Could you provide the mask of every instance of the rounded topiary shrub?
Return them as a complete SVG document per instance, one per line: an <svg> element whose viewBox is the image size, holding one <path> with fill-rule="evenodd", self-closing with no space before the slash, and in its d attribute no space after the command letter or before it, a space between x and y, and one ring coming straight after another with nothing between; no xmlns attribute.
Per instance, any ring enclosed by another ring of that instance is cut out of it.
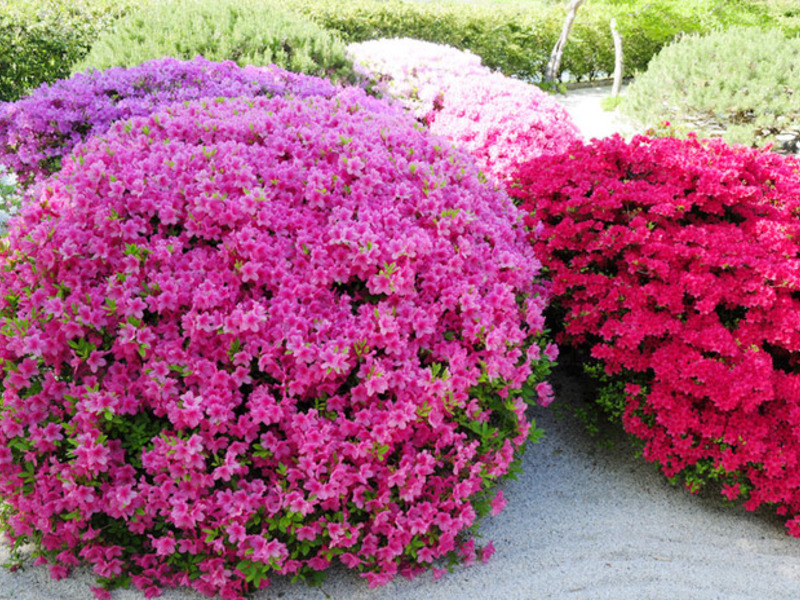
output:
<svg viewBox="0 0 800 600"><path fill-rule="evenodd" d="M625 429L645 442L644 457L659 464L668 477L682 476L693 491L707 481L717 481L728 498L744 497L748 509L770 504L788 518L789 532L800 536L800 484L796 476L800 462L800 264L797 259L800 235L800 163L775 154L712 141L635 138L630 144L617 137L574 146L561 157L541 157L522 168L517 191L527 212L535 249L552 276L554 300L566 314L560 341L583 348L603 367L605 389L600 395L611 410L622 410Z"/></svg>
<svg viewBox="0 0 800 600"><path fill-rule="evenodd" d="M774 149L786 152L796 152L800 134L800 106L796 100L800 90L800 39L786 36L779 30L765 31L757 28L736 27L702 36L687 36L661 50L651 61L646 71L637 76L623 96L619 109L645 127L657 127L665 121L669 121L671 134L685 135L689 131L701 137L722 137L728 142L760 147L774 143Z"/></svg>
<svg viewBox="0 0 800 600"><path fill-rule="evenodd" d="M77 144L91 136L105 133L113 121L149 114L171 103L202 98L272 95L290 95L302 97L312 95L332 96L337 88L327 79L289 72L272 65L264 67L240 67L231 61L218 63L197 57L188 61L166 58L149 61L131 68L120 67L77 74L69 79L43 85L29 96L12 103L0 103L0 162L15 172L22 186L27 187L38 179L58 171L63 157L69 154Z"/></svg>
<svg viewBox="0 0 800 600"><path fill-rule="evenodd" d="M581 136L565 108L554 98L533 85L497 73L484 76L474 76L451 79L441 101L426 118L432 132L447 138L473 155L480 167L499 181L510 182L520 165L540 155L562 153Z"/></svg>
<svg viewBox="0 0 800 600"><path fill-rule="evenodd" d="M90 564L106 588L129 582L151 594L162 586L189 585L203 593L238 598L279 574L313 578L337 560L379 585L400 572L410 576L442 556L476 554L469 532L479 516L502 507L503 497L493 491L535 429L525 416L526 400L551 401L551 389L543 379L556 349L541 337L546 290L538 280L539 265L525 237L521 214L506 196L481 180L465 155L446 149L397 110L350 88L329 99L260 98L193 102L113 125L106 135L83 144L13 222L2 256L0 357L5 371L0 426L0 494L7 500L6 529L16 548L29 543L57 577L82 560Z"/></svg>
<svg viewBox="0 0 800 600"><path fill-rule="evenodd" d="M543 153L560 153L581 136L565 108L552 97L535 86L491 71L481 65L479 56L452 47L409 39L383 39L348 46L348 50L361 74L373 83L379 90L396 98L409 110L427 123L433 132L444 137L472 154L480 168L497 180L508 181L519 164Z"/></svg>
<svg viewBox="0 0 800 600"><path fill-rule="evenodd" d="M344 44L338 37L305 18L287 10L278 0L162 0L125 16L96 40L87 56L74 67L74 73L90 68L103 69L118 66L134 66L147 60L169 56L186 60L201 55L210 60L220 61L231 60L242 66L274 64L291 71L342 79L352 78L352 63L346 57Z"/></svg>
<svg viewBox="0 0 800 600"><path fill-rule="evenodd" d="M468 51L463 51L446 45L407 38L371 40L347 45L347 54L353 61L355 70L379 92L398 99L419 118L423 118L433 110L435 105L441 102L442 96L451 78L472 75L487 75L491 73L490 69L482 65L480 57Z"/></svg>

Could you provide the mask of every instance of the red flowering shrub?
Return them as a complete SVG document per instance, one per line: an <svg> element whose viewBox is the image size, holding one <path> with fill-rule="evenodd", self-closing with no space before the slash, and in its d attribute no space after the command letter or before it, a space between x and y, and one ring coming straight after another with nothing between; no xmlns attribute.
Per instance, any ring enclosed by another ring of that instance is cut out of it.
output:
<svg viewBox="0 0 800 600"><path fill-rule="evenodd" d="M106 588L130 581L151 596L162 586L188 585L203 593L236 598L264 584L272 573L313 577L337 559L379 585L399 572L411 576L438 558L458 553L468 560L477 552L468 534L478 515L502 508L503 498L493 492L534 429L524 416L527 399L551 400L545 376L554 348L542 339L545 290L537 280L539 265L525 237L521 214L505 195L481 181L465 155L445 149L404 115L351 89L328 99L257 98L189 103L113 125L107 134L81 145L12 224L0 277L0 356L5 371L0 419L0 492L10 505L5 527L16 547L31 541L57 577L82 560L90 564Z"/></svg>
<svg viewBox="0 0 800 600"><path fill-rule="evenodd" d="M588 348L604 368L609 387L621 396L625 429L645 442L644 456L659 463L667 476L684 475L692 490L710 479L719 481L727 498L745 497L748 510L769 503L789 519L789 532L800 536L800 253L800 176L797 161L769 153L709 141L635 138L630 144L616 137L574 146L562 157L542 157L522 167L517 195L523 200L535 249L550 272L554 285L553 293L566 315L561 341Z"/></svg>

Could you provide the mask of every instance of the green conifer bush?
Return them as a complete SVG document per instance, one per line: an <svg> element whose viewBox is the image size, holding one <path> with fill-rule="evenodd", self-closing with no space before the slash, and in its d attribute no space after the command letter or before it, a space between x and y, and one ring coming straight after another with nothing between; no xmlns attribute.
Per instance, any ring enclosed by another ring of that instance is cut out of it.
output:
<svg viewBox="0 0 800 600"><path fill-rule="evenodd" d="M779 30L762 30L755 28L735 27L725 31L717 31L704 36L688 36L664 48L651 62L649 68L630 85L619 109L644 126L658 128L667 120L669 133L681 135L692 131L701 137L723 137L727 142L759 147L772 143L777 151L794 152L800 139L800 103L797 95L800 91L800 38L788 37Z"/></svg>

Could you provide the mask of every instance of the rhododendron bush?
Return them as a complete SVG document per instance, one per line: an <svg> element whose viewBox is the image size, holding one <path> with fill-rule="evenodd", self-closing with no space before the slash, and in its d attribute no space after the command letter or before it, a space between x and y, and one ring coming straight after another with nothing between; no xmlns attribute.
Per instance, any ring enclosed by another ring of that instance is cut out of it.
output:
<svg viewBox="0 0 800 600"><path fill-rule="evenodd" d="M581 136L565 108L554 98L533 85L497 73L479 77L455 78L445 92L441 103L426 118L432 132L447 138L473 155L479 167L499 181L510 182L521 164L541 155L562 153Z"/></svg>
<svg viewBox="0 0 800 600"><path fill-rule="evenodd" d="M337 560L363 574L375 586L399 573L412 575L441 557L472 559L479 552L469 534L478 517L505 504L493 487L509 473L526 440L538 433L525 416L526 401L550 402L553 392L544 380L556 349L544 339L542 311L547 295L518 210L507 196L481 181L466 155L444 147L401 112L354 89L329 98L261 98L191 102L113 125L105 135L82 144L12 222L0 280L2 340L0 355L5 372L0 429L0 493L10 504L6 528L16 547L31 541L57 577L82 560L90 564L106 589L129 581L152 596L163 586L188 585L204 593L236 598L265 584L273 573L311 578Z"/></svg>
<svg viewBox="0 0 800 600"><path fill-rule="evenodd" d="M683 475L692 490L714 479L728 498L743 498L748 509L770 504L787 517L789 532L800 537L800 264L798 257L800 234L800 163L774 154L709 141L635 138L630 144L617 137L574 146L562 157L541 157L522 168L517 193L529 215L533 245L552 275L554 296L566 315L561 340L587 349L604 368L606 383L622 397L624 428L645 442L644 457L657 462L668 477Z"/></svg>
<svg viewBox="0 0 800 600"><path fill-rule="evenodd" d="M70 153L75 145L92 135L101 135L117 120L146 115L175 102L210 97L228 97L270 95L332 95L338 89L327 79L289 72L274 66L264 67L240 67L232 61L217 63L198 57L188 62L170 58L152 60L131 68L116 67L103 71L90 70L67 79L43 85L30 95L15 102L0 103L0 161L17 173L21 184L28 186L37 178L51 174L59 169L62 158Z"/></svg>
<svg viewBox="0 0 800 600"><path fill-rule="evenodd" d="M481 58L475 54L446 45L407 38L393 38L372 40L347 45L347 54L353 61L356 72L369 81L381 94L397 98L419 118L424 118L441 99L451 79L475 75L480 76L491 74L491 70L481 64Z"/></svg>
<svg viewBox="0 0 800 600"><path fill-rule="evenodd" d="M581 136L565 108L552 97L533 85L495 73L480 64L480 57L448 46L408 39L384 39L348 45L348 51L360 73L375 82L379 90L395 97L408 109L427 123L433 132L446 138L471 153L481 169L497 180L509 182L519 165L541 154L560 153Z"/></svg>

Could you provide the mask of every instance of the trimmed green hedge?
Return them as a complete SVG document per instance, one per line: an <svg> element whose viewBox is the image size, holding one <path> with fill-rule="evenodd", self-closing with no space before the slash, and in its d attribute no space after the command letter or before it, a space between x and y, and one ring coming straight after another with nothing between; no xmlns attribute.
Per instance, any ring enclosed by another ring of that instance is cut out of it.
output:
<svg viewBox="0 0 800 600"><path fill-rule="evenodd" d="M483 64L513 76L536 82L541 80L551 51L560 33L566 11L565 3L532 2L514 5L470 4L451 2L406 2L399 0L286 0L286 5L312 18L326 28L338 31L347 43L387 37L409 37L468 49L481 56ZM775 25L782 13L765 2L738 0L700 0L690 3L680 0L593 0L580 8L562 59L562 70L577 80L595 79L613 73L614 51L609 22L615 16L623 41L626 74L645 70L649 61L661 48L681 33L703 33L718 27L742 24L764 27ZM798 31L797 20L790 16L781 23Z"/></svg>
<svg viewBox="0 0 800 600"><path fill-rule="evenodd" d="M69 76L73 64L88 52L93 40L134 4L142 4L143 0L2 0L0 6L0 100L13 101L44 82L50 82Z"/></svg>
<svg viewBox="0 0 800 600"><path fill-rule="evenodd" d="M352 64L346 56L344 44L338 36L325 30L309 19L283 8L283 3L275 0L166 0L122 18L94 44L88 55L72 69L76 72L91 68L104 69L114 66L133 66L148 60L168 56L188 60L200 55L211 61L233 60L241 66L274 64L291 71L340 79L353 77Z"/></svg>

